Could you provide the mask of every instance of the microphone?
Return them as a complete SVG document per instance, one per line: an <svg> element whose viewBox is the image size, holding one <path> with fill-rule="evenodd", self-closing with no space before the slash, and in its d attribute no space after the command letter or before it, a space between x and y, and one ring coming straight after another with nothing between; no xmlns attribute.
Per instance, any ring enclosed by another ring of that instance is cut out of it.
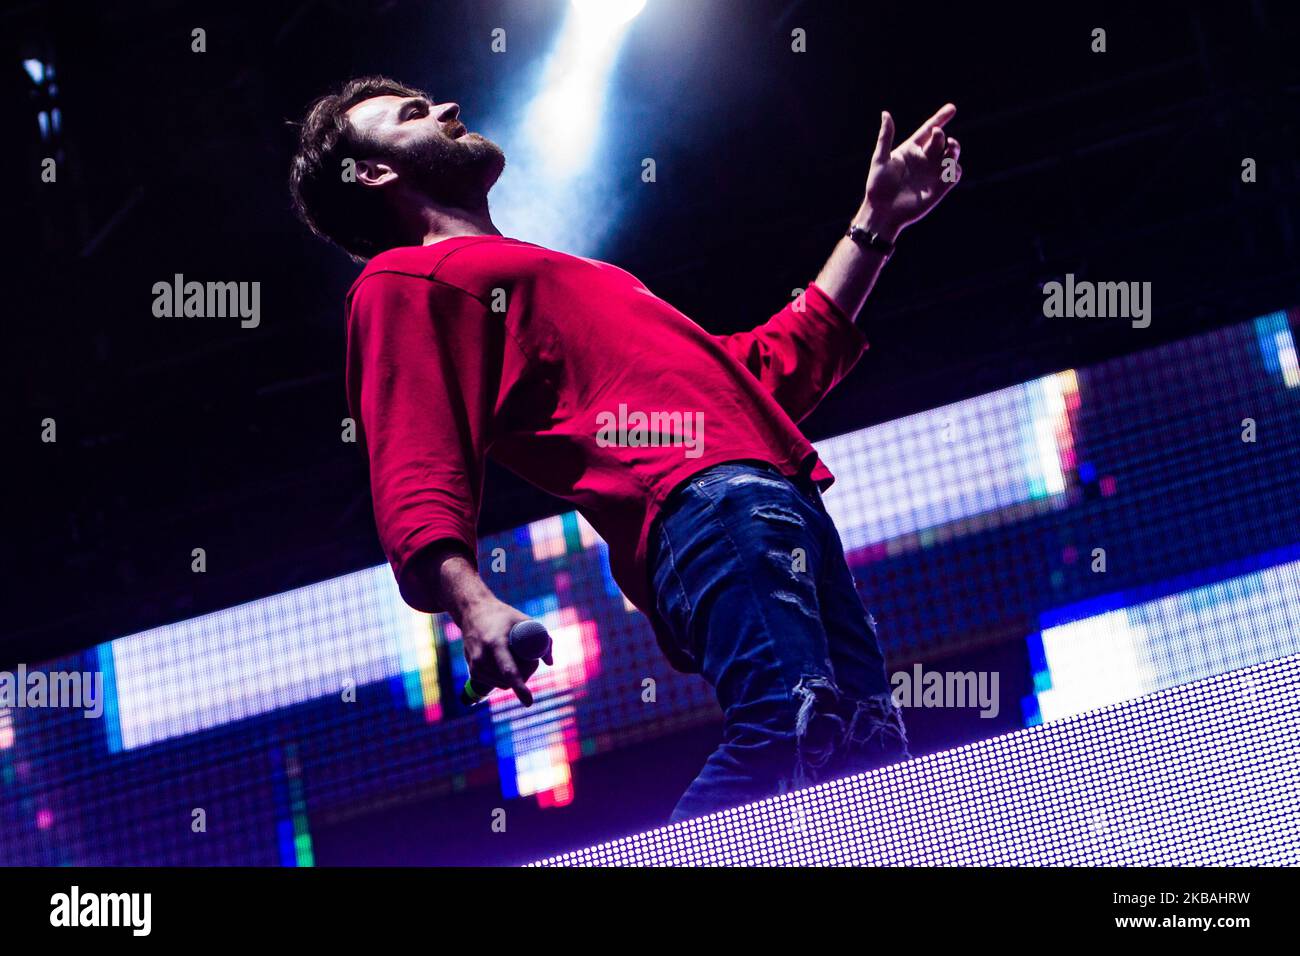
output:
<svg viewBox="0 0 1300 956"><path fill-rule="evenodd" d="M552 640L544 625L538 620L530 619L518 622L511 628L508 639L509 650L517 665L542 659L550 654L552 649ZM468 708L484 701L493 689L476 681L471 677L466 682L460 696L461 703Z"/></svg>

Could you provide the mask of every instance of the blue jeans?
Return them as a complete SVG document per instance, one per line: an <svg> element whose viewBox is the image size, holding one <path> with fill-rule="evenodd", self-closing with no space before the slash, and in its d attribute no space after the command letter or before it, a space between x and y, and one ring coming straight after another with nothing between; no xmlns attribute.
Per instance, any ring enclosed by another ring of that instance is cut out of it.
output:
<svg viewBox="0 0 1300 956"><path fill-rule="evenodd" d="M702 471L672 493L651 535L649 561L659 613L680 650L693 661L715 691L724 716L723 740L673 810L674 822L908 758L902 717L893 703L873 620L862 604L838 534L811 479L789 479L767 463L728 462Z"/></svg>

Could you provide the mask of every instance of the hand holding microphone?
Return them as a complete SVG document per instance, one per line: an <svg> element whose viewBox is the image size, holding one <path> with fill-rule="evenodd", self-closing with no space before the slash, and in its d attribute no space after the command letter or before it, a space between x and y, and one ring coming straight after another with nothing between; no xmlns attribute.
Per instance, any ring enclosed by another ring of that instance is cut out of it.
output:
<svg viewBox="0 0 1300 956"><path fill-rule="evenodd" d="M514 691L525 706L530 706L534 700L524 681L536 670L538 660L551 665L552 641L545 627L539 620L527 619L517 622L511 627L506 641L486 650L495 664L502 683ZM485 699L496 684L489 684L471 675L459 696L464 706L474 706ZM474 654L472 660L470 648L472 641L470 634L466 633L466 654L472 673L477 670L481 672L484 668L474 666L485 656L483 651Z"/></svg>

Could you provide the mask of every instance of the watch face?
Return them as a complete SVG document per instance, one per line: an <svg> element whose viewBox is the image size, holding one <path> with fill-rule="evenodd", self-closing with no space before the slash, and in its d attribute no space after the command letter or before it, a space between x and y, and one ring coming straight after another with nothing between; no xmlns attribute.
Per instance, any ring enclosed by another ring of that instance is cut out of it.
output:
<svg viewBox="0 0 1300 956"><path fill-rule="evenodd" d="M892 252L892 244L882 239L877 235L859 227L851 226L846 234L855 242L866 249L887 255Z"/></svg>

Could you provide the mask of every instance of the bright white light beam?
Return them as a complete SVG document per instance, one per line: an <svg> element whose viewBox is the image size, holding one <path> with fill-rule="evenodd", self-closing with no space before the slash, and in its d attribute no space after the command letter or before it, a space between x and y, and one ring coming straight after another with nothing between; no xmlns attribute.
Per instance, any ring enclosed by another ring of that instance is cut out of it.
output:
<svg viewBox="0 0 1300 956"><path fill-rule="evenodd" d="M602 239L617 222L624 200L612 170L599 168L597 147L614 65L632 19L645 7L645 0L573 0L549 53L540 68L531 98L525 98L509 119L499 115L495 138L504 145L508 164L492 195L499 226L506 234L578 255L597 255Z"/></svg>
<svg viewBox="0 0 1300 956"><path fill-rule="evenodd" d="M542 171L557 184L574 177L590 166L613 63L628 23L645 7L645 0L575 0L541 78L538 94L523 113L529 149Z"/></svg>

